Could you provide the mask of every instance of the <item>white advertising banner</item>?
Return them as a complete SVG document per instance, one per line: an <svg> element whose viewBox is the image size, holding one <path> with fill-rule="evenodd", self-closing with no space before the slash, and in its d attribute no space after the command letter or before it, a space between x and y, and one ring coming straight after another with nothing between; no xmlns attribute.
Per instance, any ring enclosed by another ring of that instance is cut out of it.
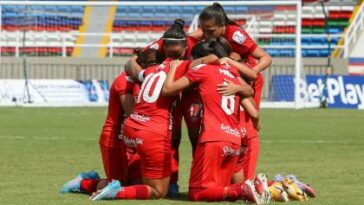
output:
<svg viewBox="0 0 364 205"><path fill-rule="evenodd" d="M107 81L90 80L86 81L66 80L28 80L27 85L25 80L0 80L0 105L18 105L41 106L81 106L106 105L109 97L109 87Z"/></svg>

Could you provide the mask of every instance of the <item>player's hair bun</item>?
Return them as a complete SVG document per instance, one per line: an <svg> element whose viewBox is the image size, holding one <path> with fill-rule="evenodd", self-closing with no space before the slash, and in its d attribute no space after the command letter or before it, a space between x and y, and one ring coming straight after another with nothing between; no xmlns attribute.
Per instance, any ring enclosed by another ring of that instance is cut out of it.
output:
<svg viewBox="0 0 364 205"><path fill-rule="evenodd" d="M217 2L215 2L211 5L218 8L223 8L221 4Z"/></svg>
<svg viewBox="0 0 364 205"><path fill-rule="evenodd" d="M172 27L177 28L183 30L185 23L186 22L182 19L175 19L174 21L174 25L173 23Z"/></svg>

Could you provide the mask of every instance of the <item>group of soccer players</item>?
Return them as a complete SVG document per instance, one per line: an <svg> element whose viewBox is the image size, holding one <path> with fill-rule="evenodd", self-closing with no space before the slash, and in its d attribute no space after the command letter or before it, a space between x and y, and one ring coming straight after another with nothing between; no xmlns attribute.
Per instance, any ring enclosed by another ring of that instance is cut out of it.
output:
<svg viewBox="0 0 364 205"><path fill-rule="evenodd" d="M168 196L172 197L178 195L178 148L180 143L182 118L185 120L193 152L193 157L189 183L189 198L193 201L234 201L240 199L259 204L268 203L271 197L267 179L264 174L255 175L259 151L258 131L260 126L259 121L259 107L263 80L261 72L271 64L272 59L265 51L258 47L249 35L238 25L229 19L220 4L215 3L202 10L199 16L200 30L190 34L184 32L184 20L177 19L159 40L136 52L126 65L125 71L116 78L111 86L108 113L99 141L106 179L101 179L95 171L83 172L63 186L61 192L82 192L92 194L91 200L108 199L159 199Z"/></svg>

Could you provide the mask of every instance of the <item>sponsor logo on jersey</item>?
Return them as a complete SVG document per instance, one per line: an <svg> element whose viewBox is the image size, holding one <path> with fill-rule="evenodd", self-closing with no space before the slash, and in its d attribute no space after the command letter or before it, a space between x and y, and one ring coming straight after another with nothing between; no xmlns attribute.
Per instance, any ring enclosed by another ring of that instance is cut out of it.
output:
<svg viewBox="0 0 364 205"><path fill-rule="evenodd" d="M233 41L237 42L239 44L243 44L245 42L246 38L246 36L239 31L235 31L233 34L233 38L232 36Z"/></svg>
<svg viewBox="0 0 364 205"><path fill-rule="evenodd" d="M241 137L239 130L235 128L233 128L228 125L221 124L220 128L226 133L232 135L234 135L238 137Z"/></svg>
<svg viewBox="0 0 364 205"><path fill-rule="evenodd" d="M234 76L230 71L223 69L219 69L220 74L222 74L231 78L234 78Z"/></svg>
<svg viewBox="0 0 364 205"><path fill-rule="evenodd" d="M125 137L124 135L123 140L126 146L127 145L129 147L135 147L139 145L142 145L143 144L143 140L139 138L133 138L135 139L129 138L126 136Z"/></svg>
<svg viewBox="0 0 364 205"><path fill-rule="evenodd" d="M130 115L131 118L138 121L143 122L145 122L150 121L150 117L149 116L141 115L137 113L134 113Z"/></svg>
<svg viewBox="0 0 364 205"><path fill-rule="evenodd" d="M230 156L239 156L241 152L241 151L240 147L239 149L233 149L232 147L228 146L224 146L223 149L223 154L225 157Z"/></svg>

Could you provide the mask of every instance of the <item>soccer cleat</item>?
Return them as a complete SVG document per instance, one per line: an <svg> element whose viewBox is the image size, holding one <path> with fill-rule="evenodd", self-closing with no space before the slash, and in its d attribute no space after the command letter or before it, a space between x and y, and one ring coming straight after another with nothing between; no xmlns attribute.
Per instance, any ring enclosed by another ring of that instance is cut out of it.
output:
<svg viewBox="0 0 364 205"><path fill-rule="evenodd" d="M281 182L277 181L278 182L274 182L270 187L269 185L269 190L271 197L271 199L275 201L288 202L289 200L289 198L287 192L285 191Z"/></svg>
<svg viewBox="0 0 364 205"><path fill-rule="evenodd" d="M179 187L177 183L173 183L169 185L168 190L167 196L171 198L174 198L179 197Z"/></svg>
<svg viewBox="0 0 364 205"><path fill-rule="evenodd" d="M254 178L254 182L253 180L257 193L261 196L262 201L264 204L269 203L269 202L271 198L268 186L268 181L266 175L262 173L260 173Z"/></svg>
<svg viewBox="0 0 364 205"><path fill-rule="evenodd" d="M250 202L258 204L263 204L263 202L260 195L257 192L255 188L254 184L252 180L246 180L242 186L241 189L243 197L243 199L244 199Z"/></svg>
<svg viewBox="0 0 364 205"><path fill-rule="evenodd" d="M83 179L87 179L89 177L87 172L81 172L78 176L64 184L61 190L59 191L62 193L76 193L81 192L80 188L81 184L81 182Z"/></svg>
<svg viewBox="0 0 364 205"><path fill-rule="evenodd" d="M305 201L309 199L308 198L306 194L299 188L297 184L295 184L292 180L288 178L284 178L282 182L281 182L290 199L301 201Z"/></svg>
<svg viewBox="0 0 364 205"><path fill-rule="evenodd" d="M93 170L92 170L86 174L88 174L88 179L92 179L99 180L100 178L99 174L97 172Z"/></svg>
<svg viewBox="0 0 364 205"><path fill-rule="evenodd" d="M120 182L117 180L112 180L112 182L111 182L103 189L94 193L90 198L90 200L94 201L104 199L115 199L117 193L123 189L121 186Z"/></svg>
<svg viewBox="0 0 364 205"><path fill-rule="evenodd" d="M310 185L299 181L296 176L292 175L287 175L286 177L292 180L302 191L308 195L308 196L313 198L317 196L316 192L315 191Z"/></svg>

